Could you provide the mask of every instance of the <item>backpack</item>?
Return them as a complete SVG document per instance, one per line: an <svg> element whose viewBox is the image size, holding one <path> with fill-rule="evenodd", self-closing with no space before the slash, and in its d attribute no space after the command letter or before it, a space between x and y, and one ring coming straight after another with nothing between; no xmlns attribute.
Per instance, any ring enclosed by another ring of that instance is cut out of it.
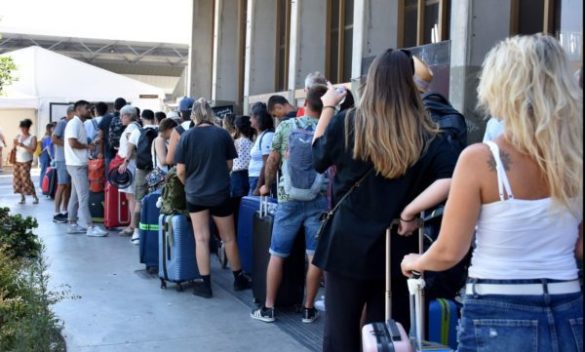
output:
<svg viewBox="0 0 585 352"><path fill-rule="evenodd" d="M108 139L111 150L117 150L120 145L120 139L125 127L122 123L119 113L115 113L111 121L108 132Z"/></svg>
<svg viewBox="0 0 585 352"><path fill-rule="evenodd" d="M288 138L288 157L283 163L282 170L284 191L294 200L305 201L309 201L315 199L321 192L325 182L325 176L317 172L313 166L312 145L314 131L313 127L303 128L298 119L294 119L294 128Z"/></svg>
<svg viewBox="0 0 585 352"><path fill-rule="evenodd" d="M151 151L153 142L158 135L158 128L141 128L136 151L136 165L137 169L148 171L153 169L152 155Z"/></svg>
<svg viewBox="0 0 585 352"><path fill-rule="evenodd" d="M161 196L162 201L161 204L160 213L165 215L182 214L188 217L188 213L186 204L187 202L184 187L177 174L176 167L172 167L167 174L165 180L165 184L162 189Z"/></svg>
<svg viewBox="0 0 585 352"><path fill-rule="evenodd" d="M427 93L422 96L423 102L433 121L438 124L440 129L446 137L449 143L456 151L461 152L467 145L467 136L468 130L466 121L463 115L453 108L451 104L441 95L437 93Z"/></svg>

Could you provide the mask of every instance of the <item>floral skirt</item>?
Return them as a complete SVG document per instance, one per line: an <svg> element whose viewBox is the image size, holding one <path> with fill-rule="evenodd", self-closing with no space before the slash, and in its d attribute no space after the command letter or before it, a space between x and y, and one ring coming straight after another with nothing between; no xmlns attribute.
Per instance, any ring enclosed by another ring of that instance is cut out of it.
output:
<svg viewBox="0 0 585 352"><path fill-rule="evenodd" d="M35 195L35 190L34 185L31 178L31 173L32 161L23 163L17 161L14 166L13 179L13 185L14 193L18 193L26 195Z"/></svg>

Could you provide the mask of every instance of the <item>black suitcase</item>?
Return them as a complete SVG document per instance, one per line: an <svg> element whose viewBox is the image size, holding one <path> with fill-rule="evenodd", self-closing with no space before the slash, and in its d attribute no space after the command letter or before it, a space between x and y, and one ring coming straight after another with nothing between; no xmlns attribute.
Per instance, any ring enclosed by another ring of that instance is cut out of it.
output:
<svg viewBox="0 0 585 352"><path fill-rule="evenodd" d="M266 276L268 264L270 257L269 250L271 241L274 217L272 212L268 211L269 204L267 198L264 198L261 203L260 210L254 214L253 223L253 253L252 266L253 284L252 282L253 295L255 302L259 304L264 304L266 296ZM306 267L304 230L301 230L295 240L291 255L284 261L282 280L275 303L276 307L300 307L303 301Z"/></svg>
<svg viewBox="0 0 585 352"><path fill-rule="evenodd" d="M89 208L93 223L104 223L104 216L105 192L91 192L90 190L89 197Z"/></svg>

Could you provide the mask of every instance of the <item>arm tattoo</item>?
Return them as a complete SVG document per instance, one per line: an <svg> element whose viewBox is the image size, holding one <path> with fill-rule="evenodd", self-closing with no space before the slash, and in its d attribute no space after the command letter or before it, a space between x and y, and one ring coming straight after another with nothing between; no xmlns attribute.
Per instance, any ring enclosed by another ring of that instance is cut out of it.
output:
<svg viewBox="0 0 585 352"><path fill-rule="evenodd" d="M511 159L510 154L503 151L500 151L500 159L504 168L506 172L510 170L510 166L512 163ZM495 159L491 153L488 162L488 166L490 170L495 172L497 164Z"/></svg>
<svg viewBox="0 0 585 352"><path fill-rule="evenodd" d="M274 181L276 174L278 170L278 166L279 162L275 156L271 154L268 159L265 166L265 175L264 184L270 187Z"/></svg>

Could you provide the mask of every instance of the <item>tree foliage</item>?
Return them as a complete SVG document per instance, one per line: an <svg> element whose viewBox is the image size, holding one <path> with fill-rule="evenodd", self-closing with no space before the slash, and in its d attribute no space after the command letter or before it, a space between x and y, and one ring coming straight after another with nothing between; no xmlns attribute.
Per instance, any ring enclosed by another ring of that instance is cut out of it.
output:
<svg viewBox="0 0 585 352"><path fill-rule="evenodd" d="M15 69L16 71L16 66L12 58L8 56L3 56L5 57L0 57L0 95L2 95L5 87L11 84L15 80L14 73Z"/></svg>

